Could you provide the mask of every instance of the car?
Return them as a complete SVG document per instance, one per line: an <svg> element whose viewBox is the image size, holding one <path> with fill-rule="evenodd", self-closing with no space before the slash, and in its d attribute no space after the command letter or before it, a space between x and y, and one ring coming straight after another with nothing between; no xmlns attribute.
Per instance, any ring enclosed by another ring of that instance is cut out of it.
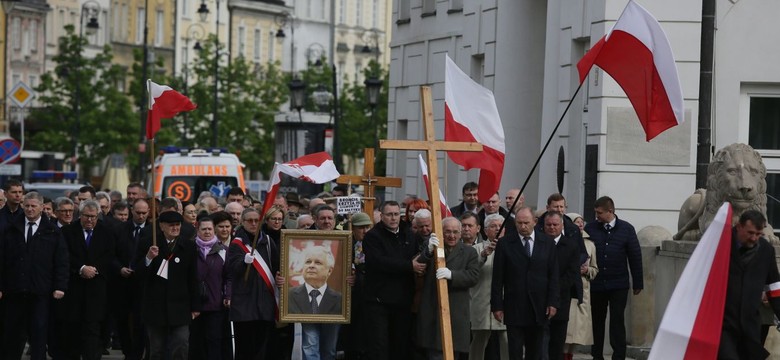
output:
<svg viewBox="0 0 780 360"><path fill-rule="evenodd" d="M43 196L54 200L59 197L65 196L73 191L77 191L86 184L70 183L37 182L35 183L28 183L23 185L26 192L33 191L37 192Z"/></svg>

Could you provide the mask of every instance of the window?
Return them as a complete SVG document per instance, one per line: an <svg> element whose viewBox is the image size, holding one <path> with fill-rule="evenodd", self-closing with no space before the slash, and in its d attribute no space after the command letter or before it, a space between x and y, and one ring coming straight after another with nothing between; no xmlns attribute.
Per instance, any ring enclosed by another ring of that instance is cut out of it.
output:
<svg viewBox="0 0 780 360"><path fill-rule="evenodd" d="M756 149L763 149L780 150L780 96L772 97L765 95L760 95L763 97L755 96L751 96L749 100L749 145Z"/></svg>
<svg viewBox="0 0 780 360"><path fill-rule="evenodd" d="M260 61L261 55L261 37L262 39L261 30L259 29L255 29L254 33L253 44L253 53L254 51L253 57L255 61Z"/></svg>
<svg viewBox="0 0 780 360"><path fill-rule="evenodd" d="M29 75L28 80L29 83L28 84L30 87L34 89L38 84L38 77L35 75Z"/></svg>
<svg viewBox="0 0 780 360"><path fill-rule="evenodd" d="M120 34L120 39L126 41L128 36L129 16L128 5L126 4L122 4L121 21Z"/></svg>
<svg viewBox="0 0 780 360"><path fill-rule="evenodd" d="M12 21L12 27L11 31L13 50L21 50L21 19L18 17L14 17Z"/></svg>
<svg viewBox="0 0 780 360"><path fill-rule="evenodd" d="M376 29L377 27L378 29L379 0L373 0L372 13L372 28Z"/></svg>
<svg viewBox="0 0 780 360"><path fill-rule="evenodd" d="M463 10L463 0L451 0L450 6L450 10Z"/></svg>
<svg viewBox="0 0 780 360"><path fill-rule="evenodd" d="M185 18L189 18L189 8L188 4L190 0L182 0L182 16Z"/></svg>
<svg viewBox="0 0 780 360"><path fill-rule="evenodd" d="M411 0L399 0L398 3L398 20L406 20L410 19L411 5Z"/></svg>
<svg viewBox="0 0 780 360"><path fill-rule="evenodd" d="M311 18L312 16L312 0L306 0L306 18Z"/></svg>
<svg viewBox="0 0 780 360"><path fill-rule="evenodd" d="M34 19L30 21L30 29L29 34L30 38L29 43L30 41L30 51L33 52L37 52L38 48L38 25L39 23L37 19Z"/></svg>
<svg viewBox="0 0 780 360"><path fill-rule="evenodd" d="M436 0L423 0L423 6L422 10L423 14L427 14L434 13L436 10Z"/></svg>
<svg viewBox="0 0 780 360"><path fill-rule="evenodd" d="M338 64L338 70L337 68L338 73L343 74L344 69L345 71L346 66L345 62L341 61ZM342 76L338 76L337 79L338 87L339 89L343 88L344 77Z"/></svg>
<svg viewBox="0 0 780 360"><path fill-rule="evenodd" d="M360 62L356 62L355 65L355 73L354 75L355 79L355 83L361 84L360 83L360 78L363 70L362 65Z"/></svg>
<svg viewBox="0 0 780 360"><path fill-rule="evenodd" d="M144 8L137 8L136 25L136 32L135 41L138 45L143 43L144 21L146 13Z"/></svg>
<svg viewBox="0 0 780 360"><path fill-rule="evenodd" d="M346 20L346 0L339 0L339 22L340 24L344 24Z"/></svg>
<svg viewBox="0 0 780 360"><path fill-rule="evenodd" d="M355 26L360 27L364 26L363 25L362 17L363 7L362 8L363 1L356 1L355 22Z"/></svg>
<svg viewBox="0 0 780 360"><path fill-rule="evenodd" d="M20 75L16 74L15 73L12 77L12 87L19 83L21 80L21 79Z"/></svg>
<svg viewBox="0 0 780 360"><path fill-rule="evenodd" d="M245 57L246 31L246 30L244 26L240 26L238 29L238 55L241 57Z"/></svg>
<svg viewBox="0 0 780 360"><path fill-rule="evenodd" d="M120 39L121 29L122 28L121 23L122 25L121 18L121 11L119 6L116 6L112 8L113 14L113 23L115 27L116 25L116 32L112 32L112 41L117 41Z"/></svg>
<svg viewBox="0 0 780 360"><path fill-rule="evenodd" d="M163 42L164 28L164 14L162 10L158 10L156 13L156 21L155 38L154 42L156 46L160 46Z"/></svg>
<svg viewBox="0 0 780 360"><path fill-rule="evenodd" d="M274 56L275 44L275 33L273 30L269 32L268 47L269 47L268 52L268 61L272 63L275 59L274 60L275 54Z"/></svg>

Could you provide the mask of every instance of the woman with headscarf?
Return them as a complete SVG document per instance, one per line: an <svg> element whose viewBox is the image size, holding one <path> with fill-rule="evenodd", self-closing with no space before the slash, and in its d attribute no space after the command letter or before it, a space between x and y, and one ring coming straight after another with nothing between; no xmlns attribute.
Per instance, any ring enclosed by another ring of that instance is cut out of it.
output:
<svg viewBox="0 0 780 360"><path fill-rule="evenodd" d="M570 218L579 228L582 234L588 257L587 261L581 265L580 270L583 288L583 302L579 305L577 299L572 299L564 351L564 360L569 360L573 359L573 351L574 345L593 345L592 323L590 301L590 281L595 278L598 272L598 268L596 260L596 251L595 244L590 240L590 236L584 231L585 222L582 216L576 213L569 213L565 215Z"/></svg>
<svg viewBox="0 0 780 360"><path fill-rule="evenodd" d="M191 326L190 341L191 349L189 353L191 359L222 360L222 341L224 336L222 324L224 313L223 309L225 297L225 283L223 273L227 248L220 243L214 232L214 221L208 217L199 218L197 235L195 239L198 254L196 266L197 270L197 276L202 304L200 316L194 319Z"/></svg>

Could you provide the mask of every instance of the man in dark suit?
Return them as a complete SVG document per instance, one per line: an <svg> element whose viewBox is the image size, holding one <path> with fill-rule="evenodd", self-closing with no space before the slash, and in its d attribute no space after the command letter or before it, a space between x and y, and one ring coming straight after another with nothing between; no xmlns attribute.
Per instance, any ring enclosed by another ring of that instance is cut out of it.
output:
<svg viewBox="0 0 780 360"><path fill-rule="evenodd" d="M42 212L43 197L36 192L31 192L23 196L24 215L18 217L3 233L0 254L0 296L6 303L4 342L3 351L8 359L21 359L25 343L29 339L31 360L42 360L46 359L47 328L52 297L56 300L62 299L68 286L68 250L60 230L47 217L41 216Z"/></svg>
<svg viewBox="0 0 780 360"><path fill-rule="evenodd" d="M544 221L544 233L554 240L559 272L559 285L560 293L559 302L556 306L556 315L550 319L550 323L545 335L548 350L545 359L556 360L564 360L563 353L567 332L569 313L572 298L581 299L582 286L576 286L576 282L580 282L581 278L579 274L580 264L579 249L572 234L566 235L562 234L563 226L562 214L555 211L548 211Z"/></svg>
<svg viewBox="0 0 780 360"><path fill-rule="evenodd" d="M100 210L99 203L94 200L84 200L80 202L79 221L66 226L62 229L70 257L69 266L69 292L64 298L65 310L62 314L64 318L66 332L61 337L64 352L68 358L98 359L102 356L101 330L100 326L107 313L107 284L114 274L119 273L120 263L116 256L115 232L104 223L98 220Z"/></svg>
<svg viewBox="0 0 780 360"><path fill-rule="evenodd" d="M475 215L478 214L479 207L478 188L478 184L474 182L467 182L462 189L462 195L463 199L461 203L457 205L450 208L453 217L460 218L464 213L468 211L474 213Z"/></svg>
<svg viewBox="0 0 780 360"><path fill-rule="evenodd" d="M744 211L732 232L732 244L721 338L718 351L718 359L765 359L769 354L763 347L760 332L761 318L759 312L762 294L766 291L767 297L775 316L780 317L780 277L775 260L775 248L762 236L766 221L764 215L754 210Z"/></svg>
<svg viewBox="0 0 780 360"><path fill-rule="evenodd" d="M333 268L335 264L335 260L331 252L325 246L315 246L304 249L305 261L303 270L304 284L290 289L290 314L342 314L342 294L334 290L328 286L327 281L332 272Z"/></svg>
<svg viewBox="0 0 780 360"><path fill-rule="evenodd" d="M141 239L137 264L135 268L144 290L141 303L141 317L146 327L149 343L151 360L163 359L180 360L188 359L188 351L189 325L193 319L199 315L200 303L196 269L197 254L194 242L179 238L183 216L174 210L160 213L159 222L164 236L158 239L159 246L153 244L151 237Z"/></svg>
<svg viewBox="0 0 780 360"><path fill-rule="evenodd" d="M535 218L531 209L526 207L518 210L515 223L517 231L509 233L499 241L495 250L492 282L491 287L491 310L496 320L506 323L510 358L523 360L525 351L525 359L540 360L543 350L543 331L550 318L555 316L559 302L558 267L554 241L544 234L534 231Z"/></svg>

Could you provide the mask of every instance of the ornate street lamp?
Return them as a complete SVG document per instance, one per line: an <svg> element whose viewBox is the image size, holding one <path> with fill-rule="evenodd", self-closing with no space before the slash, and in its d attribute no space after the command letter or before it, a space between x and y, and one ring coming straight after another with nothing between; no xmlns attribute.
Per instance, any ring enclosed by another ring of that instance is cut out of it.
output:
<svg viewBox="0 0 780 360"><path fill-rule="evenodd" d="M379 125L376 118L376 108L378 104L380 92L383 84L383 80L379 79L375 76L371 76L371 77L365 80L364 84L366 87L367 100L368 104L371 109L371 117L372 123L375 128L375 148L379 150L378 144L380 135L379 132Z"/></svg>
<svg viewBox="0 0 780 360"><path fill-rule="evenodd" d="M97 16L100 14L101 10L100 4L94 0L88 0L81 7L80 12L79 41L83 41L84 28L88 36L90 36L95 33L100 28ZM73 149L73 170L76 170L76 168L78 157L78 149L80 133L80 92L81 84L77 83L75 87L74 99L75 105ZM81 43L79 43L79 57L81 57L82 47ZM88 21L85 25L85 16L88 16Z"/></svg>
<svg viewBox="0 0 780 360"><path fill-rule="evenodd" d="M290 92L290 109L298 111L300 120L302 123L301 111L304 106L306 85L301 79L294 78L288 85Z"/></svg>

